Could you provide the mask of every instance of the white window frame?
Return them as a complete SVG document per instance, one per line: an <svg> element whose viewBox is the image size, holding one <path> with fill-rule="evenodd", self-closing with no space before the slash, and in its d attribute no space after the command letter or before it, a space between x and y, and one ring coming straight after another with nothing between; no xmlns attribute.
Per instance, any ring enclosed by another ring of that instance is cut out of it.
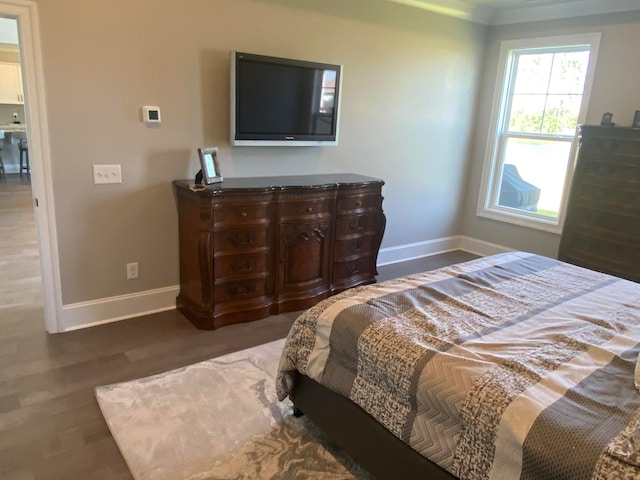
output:
<svg viewBox="0 0 640 480"><path fill-rule="evenodd" d="M580 111L578 117L578 124L585 123L587 109L591 92L601 33L595 33L535 38L502 41L501 46L489 130L476 215L483 217L532 228L560 234L565 216L566 205L574 170L577 151L577 134L573 138L561 202L557 218L498 205L497 197L499 190L497 183L501 177L500 140L503 134L502 130L512 95L510 91L513 64L512 59L515 51L565 47L569 48L580 45L589 45L590 58L586 76Z"/></svg>

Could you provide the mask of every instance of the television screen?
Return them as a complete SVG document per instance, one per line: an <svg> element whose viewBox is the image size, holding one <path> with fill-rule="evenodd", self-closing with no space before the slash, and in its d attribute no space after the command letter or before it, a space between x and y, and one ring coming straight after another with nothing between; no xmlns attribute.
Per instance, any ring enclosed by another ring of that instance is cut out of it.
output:
<svg viewBox="0 0 640 480"><path fill-rule="evenodd" d="M271 145L275 146L316 145L337 145L340 83L342 66L258 55L240 52L232 52L231 58L231 145Z"/></svg>

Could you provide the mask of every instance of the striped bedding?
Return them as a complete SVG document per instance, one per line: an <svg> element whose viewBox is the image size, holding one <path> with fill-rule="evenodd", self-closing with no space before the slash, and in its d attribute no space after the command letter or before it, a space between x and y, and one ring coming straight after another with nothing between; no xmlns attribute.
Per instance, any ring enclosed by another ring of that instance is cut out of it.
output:
<svg viewBox="0 0 640 480"><path fill-rule="evenodd" d="M583 479L640 478L640 393L634 385L634 372L640 350L640 285L526 252L502 254L369 286L352 289L325 300L302 314L291 327L280 362L277 387L280 400L290 393L298 371L352 400L404 442L460 479Z"/></svg>

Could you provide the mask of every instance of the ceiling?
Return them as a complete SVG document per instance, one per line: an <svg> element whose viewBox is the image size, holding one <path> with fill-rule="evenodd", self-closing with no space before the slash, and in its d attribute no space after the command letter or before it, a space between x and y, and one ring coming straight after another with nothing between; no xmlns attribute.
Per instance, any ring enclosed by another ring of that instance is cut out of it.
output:
<svg viewBox="0 0 640 480"><path fill-rule="evenodd" d="M570 18L579 16L640 10L640 0L387 0L389 1L427 10L476 22L491 25L499 25L564 18Z"/></svg>

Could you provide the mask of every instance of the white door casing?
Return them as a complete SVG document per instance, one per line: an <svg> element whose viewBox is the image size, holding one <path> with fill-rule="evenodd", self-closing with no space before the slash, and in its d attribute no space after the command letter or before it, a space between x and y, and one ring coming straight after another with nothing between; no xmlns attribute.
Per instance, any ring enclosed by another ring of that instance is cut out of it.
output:
<svg viewBox="0 0 640 480"><path fill-rule="evenodd" d="M44 313L46 330L50 333L56 333L61 330L60 321L62 317L62 299L54 201L50 150L45 98L44 77L41 53L37 4L31 1L21 0L0 0L0 16L17 19L23 84L25 100L25 118L28 129L31 173L31 183L38 247L40 259L43 290Z"/></svg>

